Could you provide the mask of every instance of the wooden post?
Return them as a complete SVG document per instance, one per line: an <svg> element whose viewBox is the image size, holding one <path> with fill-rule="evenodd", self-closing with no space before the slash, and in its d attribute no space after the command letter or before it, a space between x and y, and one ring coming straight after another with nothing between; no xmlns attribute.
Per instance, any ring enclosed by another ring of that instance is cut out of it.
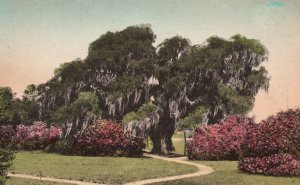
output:
<svg viewBox="0 0 300 185"><path fill-rule="evenodd" d="M184 155L186 155L186 131L184 129Z"/></svg>

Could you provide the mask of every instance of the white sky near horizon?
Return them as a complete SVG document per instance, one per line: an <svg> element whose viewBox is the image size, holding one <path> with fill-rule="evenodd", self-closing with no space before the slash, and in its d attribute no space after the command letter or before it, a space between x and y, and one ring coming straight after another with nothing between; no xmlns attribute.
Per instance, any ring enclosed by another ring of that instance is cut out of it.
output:
<svg viewBox="0 0 300 185"><path fill-rule="evenodd" d="M62 63L71 61L77 58L86 58L89 43L108 31L122 30L128 26L144 23L149 23L157 37L155 45L168 38L178 34L191 40L192 44L202 44L209 36L216 35L224 38L228 38L237 33L250 38L259 39L269 50L269 60L265 65L271 77L269 92L260 91L256 97L255 105L250 114L260 120L279 111L300 106L300 1L294 0L246 0L242 1L234 0L221 0L217 1L201 0L115 0L29 0L0 0L0 86L9 86L20 96L27 85L43 83L52 77L54 69Z"/></svg>

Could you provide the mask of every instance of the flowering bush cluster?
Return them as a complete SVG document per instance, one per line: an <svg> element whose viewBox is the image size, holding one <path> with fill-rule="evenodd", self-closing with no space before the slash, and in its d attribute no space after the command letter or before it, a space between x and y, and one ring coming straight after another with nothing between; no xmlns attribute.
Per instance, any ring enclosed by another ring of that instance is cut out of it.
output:
<svg viewBox="0 0 300 185"><path fill-rule="evenodd" d="M137 137L133 138L128 135L124 132L124 127L122 124L118 124L112 121L104 120L100 120L95 123L90 127L86 129L83 133L77 133L74 137L74 153L77 155L100 156L138 156L142 155L142 150L145 146L142 138Z"/></svg>
<svg viewBox="0 0 300 185"><path fill-rule="evenodd" d="M13 139L13 137L15 134L15 132L12 126L8 125L4 125L6 126L0 126L0 148L3 148L7 146L12 143Z"/></svg>
<svg viewBox="0 0 300 185"><path fill-rule="evenodd" d="M112 121L101 120L94 123L83 132L79 132L67 139L60 140L62 131L59 127L53 127L47 128L45 123L41 122L36 122L32 125L17 125L16 131L10 126L0 126L0 147L2 148L12 143L15 148L26 150L41 150L39 149L70 155L102 156L142 156L142 150L145 146L142 137L133 137L124 131L124 125L116 123Z"/></svg>
<svg viewBox="0 0 300 185"><path fill-rule="evenodd" d="M244 139L246 134L246 129L252 125L254 125L253 120L248 118L243 118L235 116L230 116L217 124L206 126L203 125L197 128L190 143L188 143L188 154L190 159L215 160L234 160L238 159L241 148L241 143Z"/></svg>
<svg viewBox="0 0 300 185"><path fill-rule="evenodd" d="M269 156L263 157L251 157L243 158L240 162L239 168L245 171L252 173L281 176L295 176L300 175L300 158L289 154L274 154Z"/></svg>
<svg viewBox="0 0 300 185"><path fill-rule="evenodd" d="M246 137L242 145L242 157L240 161L239 168L244 171L252 173L259 173L269 175L300 176L300 109L296 109L278 113L276 116L272 116L258 124L258 125L247 130Z"/></svg>
<svg viewBox="0 0 300 185"><path fill-rule="evenodd" d="M45 123L41 122L36 122L32 125L27 126L23 125L18 125L16 131L16 133L14 139L14 143L18 149L33 150L44 149L51 144L54 144L60 137L62 133L61 129L57 127L52 126L49 128L47 128Z"/></svg>

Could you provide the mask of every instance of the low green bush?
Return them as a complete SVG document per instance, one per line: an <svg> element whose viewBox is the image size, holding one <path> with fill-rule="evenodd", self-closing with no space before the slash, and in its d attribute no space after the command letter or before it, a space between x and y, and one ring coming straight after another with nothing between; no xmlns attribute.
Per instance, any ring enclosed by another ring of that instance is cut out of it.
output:
<svg viewBox="0 0 300 185"><path fill-rule="evenodd" d="M11 166L12 163L10 162L13 160L14 156L13 152L10 150L6 148L0 148L0 185L4 185L5 182L7 177L6 178L7 173L7 169Z"/></svg>
<svg viewBox="0 0 300 185"><path fill-rule="evenodd" d="M62 139L58 141L57 141L54 146L53 146L51 150L57 153L59 153L65 155L72 155L73 153L73 141L72 141L68 139Z"/></svg>
<svg viewBox="0 0 300 185"><path fill-rule="evenodd" d="M127 124L131 121L135 120L139 121L144 119L147 115L153 112L157 111L157 107L153 104L150 102L146 103L145 103L140 107L139 108L136 112L130 112L124 116L122 122L126 124Z"/></svg>

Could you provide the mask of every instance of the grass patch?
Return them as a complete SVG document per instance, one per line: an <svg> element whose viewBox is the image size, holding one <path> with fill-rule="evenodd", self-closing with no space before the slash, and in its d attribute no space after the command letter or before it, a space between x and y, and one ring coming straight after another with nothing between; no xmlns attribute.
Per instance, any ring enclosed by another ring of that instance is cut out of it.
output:
<svg viewBox="0 0 300 185"><path fill-rule="evenodd" d="M275 177L259 175L254 175L241 172L237 169L238 161L194 161L205 165L213 167L215 171L211 174L203 176L184 179L180 180L172 181L167 182L155 183L155 185L165 185L169 184L182 185L215 185L219 184L226 185L270 185L300 185L300 178L279 177Z"/></svg>
<svg viewBox="0 0 300 185"><path fill-rule="evenodd" d="M175 132L173 136L171 137L174 138L184 139L184 132L183 131L181 132ZM190 131L186 131L186 138L188 138L192 137L192 134L194 134Z"/></svg>
<svg viewBox="0 0 300 185"><path fill-rule="evenodd" d="M38 176L56 177L57 178L78 180L101 183L116 184L122 184L128 182L161 177L185 174L197 171L198 168L187 165L150 158L135 158L113 157L91 157L67 156L45 153L37 151L38 152L20 152L16 154L16 158L13 162L12 173L28 174Z"/></svg>
<svg viewBox="0 0 300 185"><path fill-rule="evenodd" d="M180 140L182 141L173 141L173 144L175 148L174 154L175 153L179 154L184 155L184 149L185 143L184 145L184 140Z"/></svg>
<svg viewBox="0 0 300 185"><path fill-rule="evenodd" d="M6 182L6 185L71 185L73 184L60 183L44 181L28 179L12 177L13 178L9 178Z"/></svg>
<svg viewBox="0 0 300 185"><path fill-rule="evenodd" d="M173 136L171 137L173 138L177 138L184 139L184 135L183 132L175 132Z"/></svg>

